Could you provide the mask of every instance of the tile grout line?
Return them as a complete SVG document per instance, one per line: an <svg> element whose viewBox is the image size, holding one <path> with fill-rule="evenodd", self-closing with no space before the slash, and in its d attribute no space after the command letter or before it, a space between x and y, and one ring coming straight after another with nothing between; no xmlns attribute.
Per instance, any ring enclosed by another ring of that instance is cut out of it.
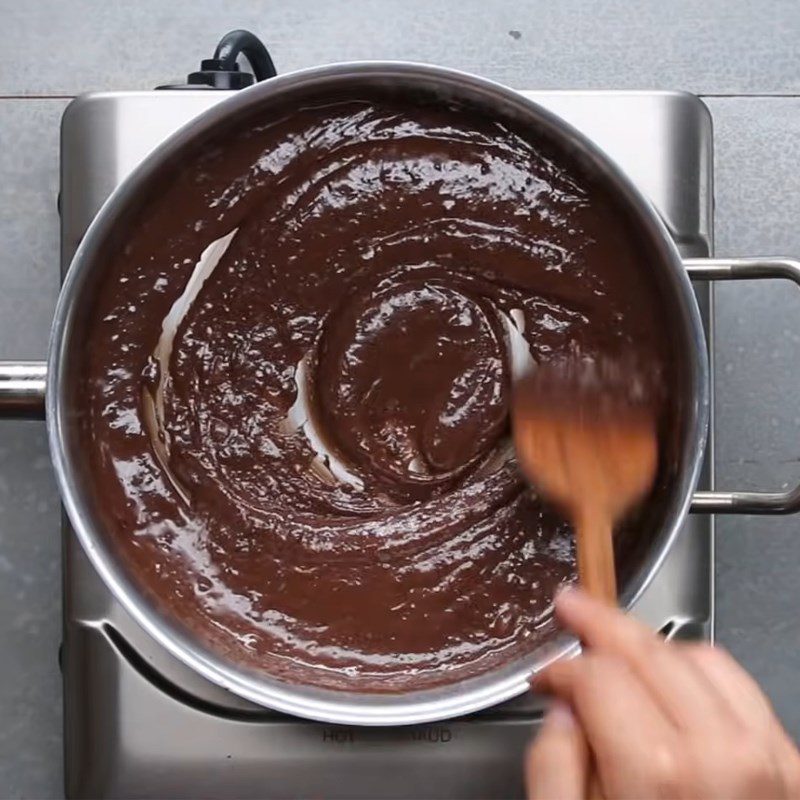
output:
<svg viewBox="0 0 800 800"><path fill-rule="evenodd" d="M702 92L690 92L702 98L723 99L800 99L800 92L778 93L710 93ZM65 94L0 94L0 100L73 100L77 95ZM574 91L609 91L594 89L577 89ZM639 90L628 90L622 89L618 91L641 91ZM97 91L113 91L111 90L103 89Z"/></svg>
<svg viewBox="0 0 800 800"><path fill-rule="evenodd" d="M77 95L18 95L10 94L8 95L0 95L0 100L73 100Z"/></svg>

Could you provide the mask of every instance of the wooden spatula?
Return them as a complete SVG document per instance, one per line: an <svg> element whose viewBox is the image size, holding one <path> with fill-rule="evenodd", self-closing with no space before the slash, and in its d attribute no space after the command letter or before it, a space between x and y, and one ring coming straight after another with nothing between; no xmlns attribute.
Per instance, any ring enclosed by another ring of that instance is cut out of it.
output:
<svg viewBox="0 0 800 800"><path fill-rule="evenodd" d="M612 534L615 526L652 486L657 466L657 436L651 411L614 394L616 389L605 390L602 384L592 383L588 386L573 376L566 381L563 371L552 370L521 381L515 389L512 414L516 452L522 471L543 496L562 509L576 530L579 580L585 590L595 597L616 605L617 593Z"/></svg>

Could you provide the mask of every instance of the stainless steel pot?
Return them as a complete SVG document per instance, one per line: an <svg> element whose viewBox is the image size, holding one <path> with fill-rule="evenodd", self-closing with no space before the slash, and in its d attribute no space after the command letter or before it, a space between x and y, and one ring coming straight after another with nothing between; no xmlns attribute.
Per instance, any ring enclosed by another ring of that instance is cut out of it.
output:
<svg viewBox="0 0 800 800"><path fill-rule="evenodd" d="M75 255L57 304L47 363L0 363L0 417L41 417L46 412L51 454L64 504L75 531L98 573L131 616L169 652L211 681L255 703L297 715L333 722L372 725L410 724L466 714L501 702L527 691L531 674L556 658L577 652L578 643L566 636L493 672L442 688L394 695L356 694L292 685L249 671L211 651L157 610L138 588L112 550L88 503L89 478L75 433L79 416L74 360L82 346L79 323L103 268L103 253L157 175L184 152L224 125L228 126L257 109L261 112L309 92L335 92L337 96L369 87L405 87L435 94L445 100L463 100L555 138L575 157L591 164L633 211L638 226L658 257L650 267L658 270L686 371L686 412L680 435L681 464L665 501L659 530L654 533L643 562L622 588L622 603L629 608L644 591L671 547L688 512L789 513L800 510L800 487L786 493L694 492L706 443L710 394L706 342L690 280L785 278L800 284L800 262L784 259L682 260L668 232L652 206L605 155L569 125L512 90L471 75L432 66L397 62L369 62L333 65L292 73L255 85L206 111L163 143L113 193L91 225Z"/></svg>

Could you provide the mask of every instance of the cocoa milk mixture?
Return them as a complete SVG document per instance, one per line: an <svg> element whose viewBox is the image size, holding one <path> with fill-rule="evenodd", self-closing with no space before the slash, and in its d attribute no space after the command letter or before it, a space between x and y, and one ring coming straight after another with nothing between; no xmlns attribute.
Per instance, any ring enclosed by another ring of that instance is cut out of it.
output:
<svg viewBox="0 0 800 800"><path fill-rule="evenodd" d="M121 558L153 601L218 653L275 676L328 688L386 692L423 688L472 677L531 650L553 635L552 600L557 586L574 579L573 533L558 514L542 506L518 473L509 436L510 393L513 376L576 352L585 358L624 352L645 386L658 387L670 368L658 295L630 226L610 193L547 141L519 133L475 111L379 94L322 101L257 120L219 137L159 187L109 263L89 322L85 361L85 435L97 505Z"/></svg>

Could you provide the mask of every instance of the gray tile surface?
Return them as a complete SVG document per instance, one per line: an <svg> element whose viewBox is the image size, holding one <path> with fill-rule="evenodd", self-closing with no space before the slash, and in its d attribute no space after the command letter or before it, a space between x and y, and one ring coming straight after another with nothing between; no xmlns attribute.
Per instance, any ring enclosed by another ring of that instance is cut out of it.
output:
<svg viewBox="0 0 800 800"><path fill-rule="evenodd" d="M719 286L717 290L716 341L717 486L728 488L786 488L800 481L800 291L791 285L771 282ZM800 518L719 518L717 552L718 637L765 687L795 738L800 740L800 532ZM800 99L715 99L708 100L715 122L717 254L723 255L800 255Z"/></svg>
<svg viewBox="0 0 800 800"><path fill-rule="evenodd" d="M43 423L1 422L0 429L0 643L0 797L47 798L61 795L61 692L56 656L61 634L59 503L50 465ZM45 352L49 325L58 290L58 219L56 209L58 174L58 124L65 102L60 100L0 100L0 335L0 359L41 358Z"/></svg>
<svg viewBox="0 0 800 800"><path fill-rule="evenodd" d="M61 590L59 506L47 450L44 425L2 422L0 426L0 611L0 792L0 797L37 799L62 796L61 680L57 662L58 647L61 639Z"/></svg>
<svg viewBox="0 0 800 800"><path fill-rule="evenodd" d="M478 72L520 87L680 87L702 92L800 93L800 54L795 45L800 7L796 2L695 1L651 2L460 2L250 2L234 10L223 1L191 3L32 0L0 2L0 358L42 357L57 289L57 126L63 100L3 99L4 95L70 94L89 89L146 87L183 76L228 27L249 26L270 42L280 70L347 58L392 57L434 61ZM60 637L58 507L41 423L0 423L0 760L0 797L43 798L61 795L60 688L55 658ZM800 479L800 292L780 286L720 286L717 307L717 380L718 484L727 487L782 487ZM718 521L718 636L766 687L794 736L800 738L800 626L796 582L800 564L800 520L743 518ZM713 99L708 101L715 119L717 148L717 247L719 254L800 254L800 99Z"/></svg>
<svg viewBox="0 0 800 800"><path fill-rule="evenodd" d="M44 357L49 331L46 323L54 309L59 286L58 257L59 238L57 205L59 121L67 100L8 99L0 102L0 252L0 359L35 359Z"/></svg>
<svg viewBox="0 0 800 800"><path fill-rule="evenodd" d="M201 58L210 56L217 38L229 28L246 27L264 37L281 71L343 59L394 58L431 61L477 72L520 88L535 82L538 88L679 88L710 93L783 93L800 90L800 51L797 46L799 4L794 0L580 0L438 0L297 0L281 2L262 0L233 4L228 0L197 0L193 2L94 0L0 0L0 93L70 94L91 89L150 88L171 78L182 78Z"/></svg>

